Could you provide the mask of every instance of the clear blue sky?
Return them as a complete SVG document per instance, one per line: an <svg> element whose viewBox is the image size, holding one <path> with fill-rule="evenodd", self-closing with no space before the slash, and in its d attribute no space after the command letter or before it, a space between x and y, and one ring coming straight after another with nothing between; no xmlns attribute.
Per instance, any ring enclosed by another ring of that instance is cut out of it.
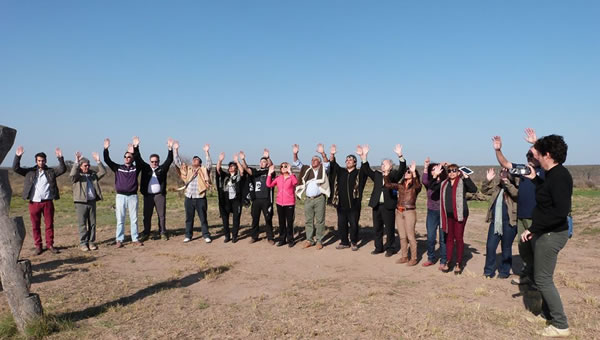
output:
<svg viewBox="0 0 600 340"><path fill-rule="evenodd" d="M166 156L166 139L170 136L180 141L183 155L202 154L202 144L210 143L213 157L224 150L229 160L233 152L243 148L252 164L257 162L264 146L270 148L275 162L291 160L291 144L300 143L300 157L307 162L317 143L336 144L341 155L353 152L356 144L369 143L372 163L393 155L393 145L403 143L406 157L421 164L424 158L476 165L496 164L490 137L499 134L504 138L504 152L511 161L523 161L527 146L522 137L524 127L535 127L539 136L554 133L564 135L569 147L567 164L599 164L600 154L595 139L600 121L600 1L280 1L1 1L0 6L0 124L18 128L17 143L26 147L25 162L33 164L33 154L41 150L53 155L53 147L60 146L69 160L77 149L89 157L92 151L101 151L104 137L111 137L113 152L121 153L133 135L140 135L143 156L155 151ZM13 150L3 165L11 165Z"/></svg>

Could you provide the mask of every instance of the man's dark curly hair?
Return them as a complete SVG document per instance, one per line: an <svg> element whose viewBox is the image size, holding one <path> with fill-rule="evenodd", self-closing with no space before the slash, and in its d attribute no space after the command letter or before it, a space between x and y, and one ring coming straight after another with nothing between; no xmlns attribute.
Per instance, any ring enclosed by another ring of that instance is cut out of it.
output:
<svg viewBox="0 0 600 340"><path fill-rule="evenodd" d="M558 135L553 134L537 140L533 146L541 155L549 154L553 160L559 164L562 164L566 161L568 146L565 142L563 137Z"/></svg>

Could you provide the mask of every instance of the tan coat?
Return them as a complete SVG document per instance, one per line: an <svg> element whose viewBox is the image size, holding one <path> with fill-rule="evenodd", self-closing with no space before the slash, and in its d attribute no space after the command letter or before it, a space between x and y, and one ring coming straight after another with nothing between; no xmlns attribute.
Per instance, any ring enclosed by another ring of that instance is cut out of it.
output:
<svg viewBox="0 0 600 340"><path fill-rule="evenodd" d="M481 192L487 195L491 195L491 197L486 217L486 222L491 222L493 205L500 191L504 186L504 199L507 205L510 223L511 225L515 226L517 222L517 206L518 188L515 184L513 179L509 180L506 184L502 184L499 174L497 175L490 181L484 180Z"/></svg>

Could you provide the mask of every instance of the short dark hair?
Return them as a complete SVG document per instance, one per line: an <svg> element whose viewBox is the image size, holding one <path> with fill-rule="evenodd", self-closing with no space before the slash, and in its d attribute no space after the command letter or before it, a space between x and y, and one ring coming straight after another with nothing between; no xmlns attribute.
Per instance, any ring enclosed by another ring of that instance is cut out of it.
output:
<svg viewBox="0 0 600 340"><path fill-rule="evenodd" d="M350 154L345 157L347 158L352 158L356 164L357 160L357 159L354 155Z"/></svg>
<svg viewBox="0 0 600 340"><path fill-rule="evenodd" d="M192 161L194 159L198 159L200 163L201 164L202 164L202 160L199 156L195 155L194 157L193 155Z"/></svg>
<svg viewBox="0 0 600 340"><path fill-rule="evenodd" d="M47 157L45 153L44 152L40 152L36 154L35 153L35 158L37 162L37 158L40 157L44 159L45 161L47 158Z"/></svg>
<svg viewBox="0 0 600 340"><path fill-rule="evenodd" d="M563 137L558 135L553 134L548 136L543 137L537 140L533 146L541 155L549 154L552 159L558 164L562 164L566 161L568 146L565 142Z"/></svg>
<svg viewBox="0 0 600 340"><path fill-rule="evenodd" d="M260 161L264 160L268 162L268 159L270 158L266 157L261 157Z"/></svg>
<svg viewBox="0 0 600 340"><path fill-rule="evenodd" d="M158 154L151 154L150 157L151 160L154 156L155 157L159 160L160 160L160 158Z"/></svg>
<svg viewBox="0 0 600 340"><path fill-rule="evenodd" d="M233 165L234 166L237 168L237 163L236 163L232 161L228 163L228 167Z"/></svg>

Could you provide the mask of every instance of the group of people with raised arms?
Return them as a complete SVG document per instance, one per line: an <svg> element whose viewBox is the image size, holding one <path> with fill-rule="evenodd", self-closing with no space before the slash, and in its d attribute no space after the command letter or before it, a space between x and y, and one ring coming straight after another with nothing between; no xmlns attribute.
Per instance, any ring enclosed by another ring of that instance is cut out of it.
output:
<svg viewBox="0 0 600 340"><path fill-rule="evenodd" d="M303 164L298 156L300 148L297 144L292 145L293 162L281 162L276 171L268 149L264 149L257 169L247 165L244 151L235 154L224 170L225 153L220 153L215 169L215 184L211 179L212 163L209 144L204 145L205 166L199 156L193 156L190 164L186 164L179 155L179 143L169 137L167 159L161 164L159 154L151 154L147 163L141 158L139 137L134 137L124 154L123 164L114 163L109 154L110 139L104 141L104 162L115 173L116 247L123 247L125 236L125 216L129 213L132 244L140 246L150 237L152 215L157 212L160 238L167 240L166 213L167 174L173 163L182 184L177 190L184 193L185 221L185 244L192 240L195 215L199 215L202 237L207 244L212 242L207 216L208 201L206 196L209 190L217 190L225 242L238 242L242 207L249 202L252 220L249 243L258 242L260 216L264 218L268 244L295 246L294 223L296 199L304 199L305 235L300 247L322 249L325 235L325 212L328 203L336 208L339 243L336 248L357 251L361 245L359 221L364 188L369 178L373 184L368 204L372 211L372 223L375 234L373 255L384 253L388 257L395 254L395 232L397 228L400 240L399 259L395 262L415 266L418 262L415 227L417 219L417 198L423 185L427 193L427 259L421 266L428 267L439 261L439 270L459 274L464 270L464 232L469 214L466 193L475 193L478 189L467 173L455 164L433 163L426 159L422 176L418 173L414 160L408 167L401 144L396 145L394 151L398 159L397 168L389 158L382 161L379 169L373 169L367 159L370 148L366 145L359 145L355 152L362 162L359 168L355 154L346 155L343 167L337 161L337 145L331 145L328 156L323 145L319 144L309 164ZM540 316L550 324L543 335L562 336L570 332L560 297L553 282L553 274L558 254L568 240L567 218L571 208L572 179L564 164L568 147L561 136L551 135L538 139L532 129L526 129L526 140L533 145L527 153L527 165L508 162L501 151L502 143L500 136L493 137L493 146L502 170L497 174L493 168L487 171L482 191L491 197L486 219L489 225L484 276L489 277L509 278L512 265L512 244L519 228L519 249L524 267L516 284L526 284L536 287L543 296L543 312ZM53 200L60 198L56 178L67 171L61 149L56 149L59 166L53 169L46 166L46 154L35 154L36 166L22 169L20 161L25 149L18 147L13 165L14 172L25 176L23 199L28 200L36 254L42 254L41 219L43 214L46 227L46 247L50 252L59 253L53 243ZM79 244L82 251L96 250L96 202L103 198L99 181L107 172L97 153L91 154L98 165L97 171L90 168L90 161L77 152L70 175L79 230ZM138 235L138 190L143 195L143 231ZM277 211L279 226L279 239L275 238L272 221L274 214L274 204ZM502 261L496 266L496 247L502 243ZM439 237L440 248L436 258L435 246Z"/></svg>

